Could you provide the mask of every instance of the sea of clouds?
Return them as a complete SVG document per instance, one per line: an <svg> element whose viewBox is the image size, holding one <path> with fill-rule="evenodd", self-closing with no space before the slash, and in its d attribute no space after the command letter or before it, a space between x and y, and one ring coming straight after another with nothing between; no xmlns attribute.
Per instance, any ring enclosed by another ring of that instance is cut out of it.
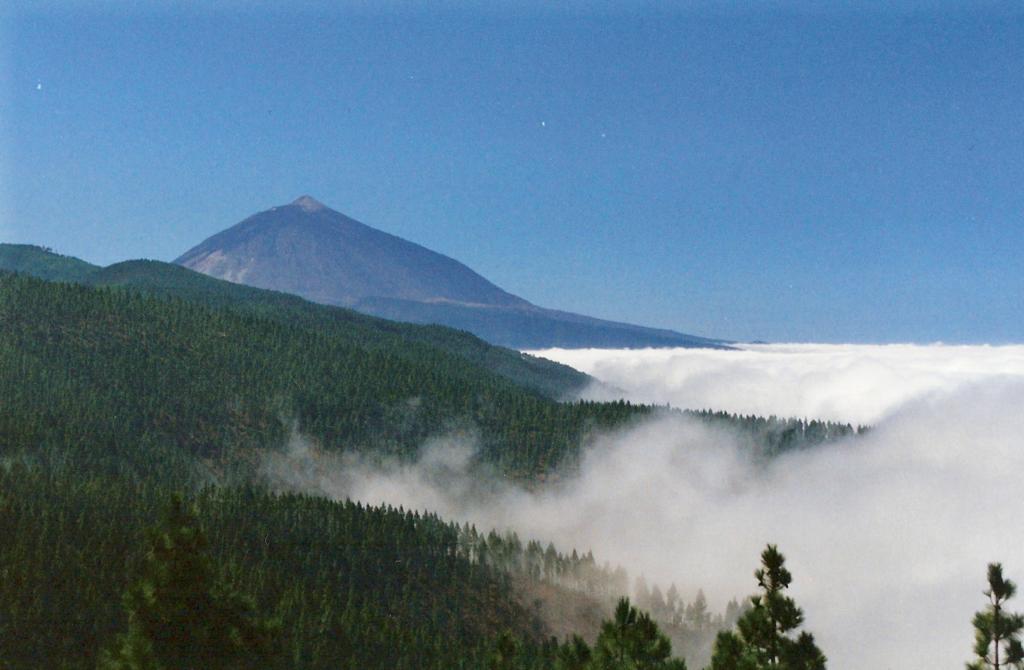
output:
<svg viewBox="0 0 1024 670"><path fill-rule="evenodd" d="M897 411L909 401L932 394L940 394L1003 376L1018 379L1024 376L1024 346L876 345L777 344L773 345L743 345L739 350L678 349L611 350L589 349L550 349L531 353L572 366L602 381L584 394L595 399L625 397L642 402L669 403L676 407L693 409L708 408L744 414L792 416L874 424Z"/></svg>
<svg viewBox="0 0 1024 670"><path fill-rule="evenodd" d="M600 380L585 395L754 414L821 418L873 425L867 434L813 450L785 455L766 466L751 460L735 436L680 416L659 417L599 437L588 451L578 476L536 493L527 491L496 477L482 479L472 468L472 439L439 439L425 446L420 463L381 467L345 458L306 468L311 447L300 440L270 468L287 483L332 495L435 511L449 519L515 530L522 536L587 550L663 586L674 581L688 599L702 587L714 605L755 591L753 572L765 543L778 543L794 575L792 593L806 613L806 622L836 670L962 667L972 648L971 616L982 606L986 563L1002 560L1008 576L1024 583L1024 417L1024 347L920 346L761 345L730 351L681 349L625 351L555 350L534 353L577 367Z"/></svg>

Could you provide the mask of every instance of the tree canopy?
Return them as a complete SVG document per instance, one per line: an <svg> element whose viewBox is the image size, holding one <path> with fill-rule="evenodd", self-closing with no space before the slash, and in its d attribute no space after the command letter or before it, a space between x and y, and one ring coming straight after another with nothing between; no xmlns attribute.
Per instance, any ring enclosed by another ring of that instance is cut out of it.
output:
<svg viewBox="0 0 1024 670"><path fill-rule="evenodd" d="M260 619L254 612L254 604L216 580L208 551L207 540L194 510L186 506L180 496L174 496L160 525L150 530L141 575L125 594L128 628L109 652L101 658L101 670L239 670L256 667L267 667L274 655L279 623Z"/></svg>
<svg viewBox="0 0 1024 670"><path fill-rule="evenodd" d="M711 670L825 670L826 658L815 643L812 635L804 630L794 637L803 620L803 612L785 592L791 584L792 575L785 566L785 559L776 546L769 544L761 555L761 566L754 574L761 592L750 597L751 608L739 618L736 631L722 631L716 640Z"/></svg>
<svg viewBox="0 0 1024 670"><path fill-rule="evenodd" d="M973 622L975 632L974 661L967 664L967 670L979 670L1009 668L1019 668L1024 666L1024 650L1021 643L1021 633L1024 628L1024 616L1006 611L1006 602L1016 594L1016 584L1003 576L1003 569L1001 563L990 563L988 567L987 574L988 588L983 592L988 600L985 608L974 615Z"/></svg>

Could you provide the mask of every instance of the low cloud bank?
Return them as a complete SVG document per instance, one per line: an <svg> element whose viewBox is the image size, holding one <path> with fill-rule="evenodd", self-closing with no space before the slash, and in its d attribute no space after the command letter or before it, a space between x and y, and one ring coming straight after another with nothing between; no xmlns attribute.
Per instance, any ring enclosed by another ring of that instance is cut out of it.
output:
<svg viewBox="0 0 1024 670"><path fill-rule="evenodd" d="M588 390L585 396L595 399L627 398L646 403L669 403L678 408L723 410L744 414L793 416L857 423L874 423L914 399L1002 376L1024 378L1024 346L868 345L781 344L777 345L746 345L739 351L692 349L600 350L549 349L529 353L570 365L597 378L603 383Z"/></svg>
<svg viewBox="0 0 1024 670"><path fill-rule="evenodd" d="M972 641L971 615L982 605L986 562L1001 560L1008 576L1024 583L1024 546L1019 530L1024 519L1023 472L1024 347L838 347L799 345L742 351L588 352L584 369L633 396L645 387L651 401L745 412L830 418L875 424L868 435L781 457L767 467L751 461L735 436L682 417L661 417L600 437L585 458L579 476L540 492L530 492L472 469L472 439L440 440L425 446L420 464L377 467L349 457L326 457L300 441L267 466L278 481L333 496L435 511L448 519L473 522L480 528L513 528L523 537L555 542L561 549L593 549L599 561L609 560L662 585L675 581L688 601L702 587L714 606L754 591L753 571L765 542L778 542L794 575L793 593L835 670L874 668L958 668L968 659Z"/></svg>

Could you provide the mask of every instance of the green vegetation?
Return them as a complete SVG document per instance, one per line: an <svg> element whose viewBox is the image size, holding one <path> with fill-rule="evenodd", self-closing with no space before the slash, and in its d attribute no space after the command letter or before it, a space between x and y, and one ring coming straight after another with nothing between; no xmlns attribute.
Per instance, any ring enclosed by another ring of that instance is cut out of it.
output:
<svg viewBox="0 0 1024 670"><path fill-rule="evenodd" d="M180 298L218 308L225 308L294 325L300 325L367 344L376 342L380 347L401 348L412 343L429 346L501 375L517 384L556 399L562 398L581 390L591 379L585 375L567 366L523 354L517 351L491 345L470 333L436 325L418 325L385 320L347 309L313 303L294 295L253 288L212 278L176 265L151 261L127 261L103 269L88 277L88 285L127 288L156 296Z"/></svg>
<svg viewBox="0 0 1024 670"><path fill-rule="evenodd" d="M574 598L602 616L613 614L622 595L630 592L630 576L623 566L599 565L590 551L581 554L574 550L568 554L560 553L551 542L545 547L535 540L523 542L514 531L479 533L475 527L464 525L459 532L460 553L473 562L515 577L524 592L537 593L540 585L551 586L562 600ZM728 603L723 614L711 614L702 590L690 604L683 600L674 584L670 585L664 596L657 584L650 588L642 577L638 577L632 588L635 606L644 611L691 667L701 667L708 662L717 632L733 627L741 613L741 605L734 600ZM600 626L578 621L574 632L596 636L600 631Z"/></svg>
<svg viewBox="0 0 1024 670"><path fill-rule="evenodd" d="M481 458L514 477L530 480L576 461L588 434L620 426L657 409L628 403L557 403L458 356L420 342L369 337L355 329L325 328L146 294L45 282L17 275L0 275L0 395L5 402L0 417L0 444L6 450L45 446L84 450L91 457L107 459L119 469L148 466L148 462L138 462L139 444L162 450L167 458L198 457L216 478L250 476L257 459L252 450L282 446L293 423L325 449L410 459L428 438L460 431L477 434ZM729 421L715 414L715 422Z"/></svg>
<svg viewBox="0 0 1024 670"><path fill-rule="evenodd" d="M553 667L559 670L686 670L686 663L680 659L673 659L671 643L648 614L632 606L628 598L621 598L617 603L613 617L602 624L600 632L592 650L579 635L572 636L557 650Z"/></svg>
<svg viewBox="0 0 1024 670"><path fill-rule="evenodd" d="M0 658L12 668L94 667L104 647L113 666L147 654L140 625L148 603L129 585L152 583L154 569L146 567L145 532L176 492L201 490L195 501L217 573L197 590L240 617L239 602L255 603L254 613L281 621L281 654L273 667L336 668L341 661L359 667L483 667L498 633L511 629L520 660L554 654L540 624L515 600L506 572L459 552L460 529L432 517L293 495L278 496L253 485L262 449L278 448L294 422L328 449L411 456L426 437L471 425L479 430L483 457L520 477L547 470L578 447L587 429L613 426L651 410L626 404L556 403L450 354L416 342L397 348L245 313L127 291L48 282L10 274L0 278L0 535L14 540L0 545ZM128 612L119 605L127 590Z"/></svg>
<svg viewBox="0 0 1024 670"><path fill-rule="evenodd" d="M973 621L975 632L975 660L967 665L968 670L984 670L989 667L998 670L1005 667L1020 668L1024 663L1024 648L1020 642L1021 633L1024 628L1024 616L1006 611L1006 602L1016 594L1016 585L1011 581L1003 577L1001 563L988 564L988 589L983 593L989 601L985 609L975 614Z"/></svg>
<svg viewBox="0 0 1024 670"><path fill-rule="evenodd" d="M469 432L479 445L479 461L531 486L576 464L589 436L668 409L624 403L559 403L538 389L537 378L552 386L549 367L447 329L394 324L276 294L218 282L170 265L139 262L89 272L90 286L0 272L0 538L0 664L6 668L178 667L359 668L545 668L578 661L585 667L668 667L667 639L688 655L741 613L713 620L702 597L687 606L674 590L638 589L638 602L650 615L630 609L592 649L580 638L557 644L534 608L521 602L519 584L542 585L556 596L590 598L600 610L629 588L625 570L597 566L591 554L561 554L555 548L445 522L432 515L268 491L260 481L266 452L282 448L294 427L326 450L409 460L430 437ZM696 412L701 419L733 427L769 454L849 434L844 428ZM659 665L639 665L611 652L625 647ZM796 437L770 442L781 429Z"/></svg>
<svg viewBox="0 0 1024 670"><path fill-rule="evenodd" d="M82 282L101 268L75 258L56 254L48 249L30 245L0 244L0 269L34 276L47 280L71 282Z"/></svg>
<svg viewBox="0 0 1024 670"><path fill-rule="evenodd" d="M663 635L648 614L641 612L631 606L628 599L623 598L618 604L613 619L604 623L594 647L592 666L595 670L623 670L635 668L648 670L686 670L686 665L683 661L671 659L671 645L667 637Z"/></svg>
<svg viewBox="0 0 1024 670"><path fill-rule="evenodd" d="M788 451L817 447L826 443L867 432L867 427L828 421L798 419L773 416L765 417L751 415L745 416L710 410L687 410L686 414L699 419L709 425L731 431L757 455L767 458L772 458Z"/></svg>
<svg viewBox="0 0 1024 670"><path fill-rule="evenodd" d="M597 564L593 556L443 521L432 514L270 491L262 484L260 464L268 451L282 448L295 427L325 450L410 459L429 438L460 432L474 435L482 462L532 487L576 465L590 435L673 409L625 403L561 403L553 399L587 381L582 375L448 329L392 323L280 294L219 282L168 264L140 261L102 269L33 247L0 244L0 281L0 656L1 668L358 668L628 670L681 668L703 664L710 657L712 670L824 670L827 660L809 632L798 632L804 614L785 593L793 579L776 547L768 545L756 576L760 590L746 608L731 602L723 615L711 615L703 594L685 604L673 584L666 593L637 579L634 604L622 597L630 585L625 569ZM858 434L865 429L831 422L733 415L704 409L685 414L738 436L764 459ZM1024 665L1024 617L1005 608L1017 589L995 562L988 566L987 606L973 617L976 641L970 670ZM599 625L558 642L528 595L544 591L551 600L575 599L611 617Z"/></svg>
<svg viewBox="0 0 1024 670"><path fill-rule="evenodd" d="M150 476L126 477L99 473L77 459L58 454L0 465L0 626L0 656L6 669L95 668L101 649L114 651L114 660L124 661L160 630L147 632L148 615L188 607L189 635L212 635L211 616L231 616L240 631L265 631L260 621L276 620L275 656L266 668L481 668L495 636L508 629L521 641L525 653L540 653L541 627L516 600L508 580L498 572L469 562L457 552L457 528L432 516L297 495L274 495L258 488L206 488L192 499L208 546L188 541L194 531L177 531L177 559L148 558L154 543L145 528L191 527L191 523L166 522L166 512L178 483L165 481L155 466ZM177 577L159 566L179 560L207 565L192 579ZM216 605L204 618L195 600ZM156 602L146 600L146 585L155 583Z"/></svg>
<svg viewBox="0 0 1024 670"><path fill-rule="evenodd" d="M793 600L784 594L792 580L792 576L784 564L784 557L775 546L769 544L761 556L762 567L754 573L762 592L750 598L752 607L738 619L736 632L726 631L718 633L710 670L766 670L776 668L780 670L825 670L826 658L815 644L813 636L804 630L795 639L791 636L803 621L803 613Z"/></svg>
<svg viewBox="0 0 1024 670"><path fill-rule="evenodd" d="M394 322L369 316L347 309L316 304L290 294L253 288L212 278L176 265L154 261L129 261L101 268L70 257L60 256L39 247L0 244L0 270L31 275L44 279L102 287L122 288L159 297L182 299L219 309L228 308L242 314L304 327L368 346L397 350L414 345L429 346L435 354L443 352L502 376L519 385L555 399L564 398L580 390L591 380L585 375L569 367L489 344L469 333L441 326L428 326Z"/></svg>
<svg viewBox="0 0 1024 670"><path fill-rule="evenodd" d="M199 669L265 667L274 660L274 642L278 637L279 623L262 621L253 614L254 605L214 580L213 566L207 551L207 541L194 511L186 507L180 497L174 496L160 526L150 531L140 579L131 586L124 597L129 630L119 638L115 647L101 657L100 667L109 670L129 670L139 668L165 668Z"/></svg>
<svg viewBox="0 0 1024 670"><path fill-rule="evenodd" d="M122 467L132 467L140 443L175 450L201 459L220 476L252 464L252 449L282 445L294 419L300 431L316 440L323 448L411 458L427 438L469 428L478 432L482 458L517 476L526 477L551 469L576 452L587 430L611 427L652 410L623 403L555 403L504 378L428 345L411 343L401 346L224 310L118 290L49 283L14 275L0 276L0 396L5 399L0 421L0 442L8 449L45 445L81 449L113 459Z"/></svg>

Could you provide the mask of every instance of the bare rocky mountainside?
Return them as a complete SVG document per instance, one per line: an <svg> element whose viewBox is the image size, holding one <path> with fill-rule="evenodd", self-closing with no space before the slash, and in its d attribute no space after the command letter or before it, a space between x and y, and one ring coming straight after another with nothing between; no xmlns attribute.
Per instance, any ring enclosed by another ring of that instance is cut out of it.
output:
<svg viewBox="0 0 1024 670"><path fill-rule="evenodd" d="M292 293L320 303L350 307L365 313L399 321L440 324L469 331L492 343L522 349L553 347L723 347L725 342L675 332L610 321L539 307L503 290L455 259L366 225L328 207L307 195L291 203L260 212L202 242L174 261L180 265L217 278L255 287Z"/></svg>

